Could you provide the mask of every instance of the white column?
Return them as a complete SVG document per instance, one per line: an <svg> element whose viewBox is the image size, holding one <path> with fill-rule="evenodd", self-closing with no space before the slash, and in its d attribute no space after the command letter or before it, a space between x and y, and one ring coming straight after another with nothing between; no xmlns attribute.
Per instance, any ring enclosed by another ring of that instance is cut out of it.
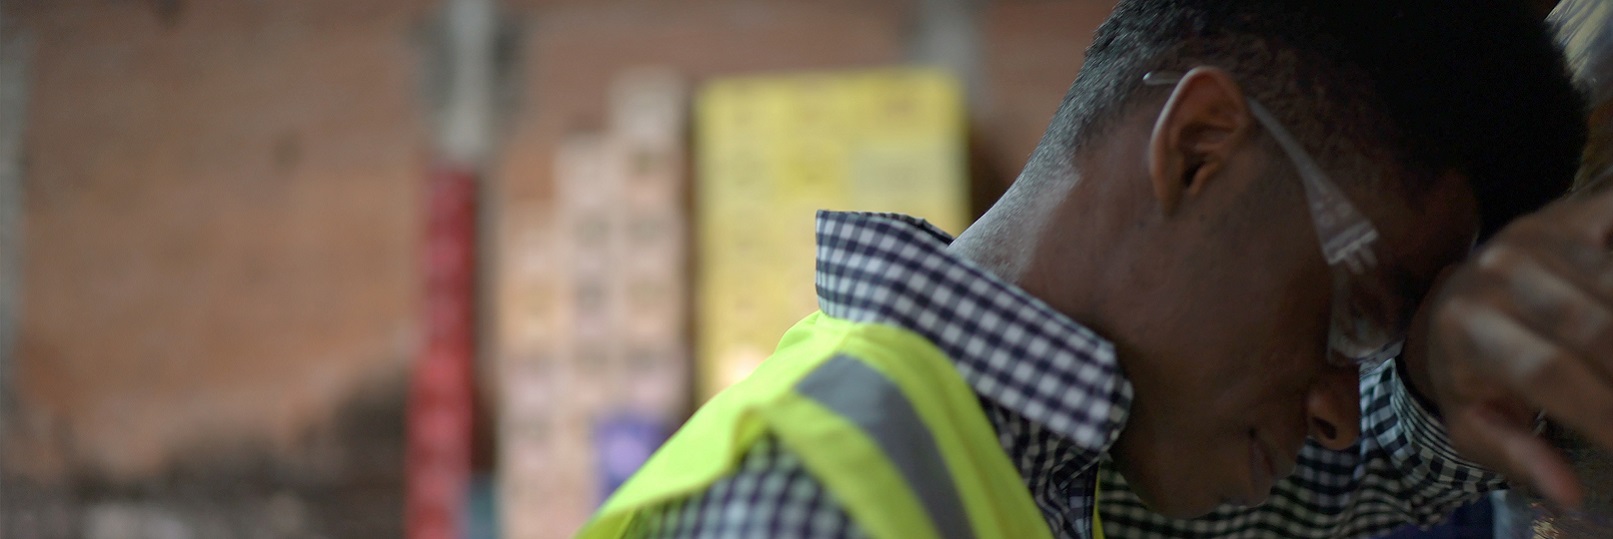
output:
<svg viewBox="0 0 1613 539"><path fill-rule="evenodd" d="M28 36L6 30L4 17L0 15L0 439L4 439L7 426L5 422L13 397L12 392L14 360L19 313L20 264L23 219L21 153L21 143L26 110L28 81L28 63L32 44ZM0 483L0 493L5 486Z"/></svg>

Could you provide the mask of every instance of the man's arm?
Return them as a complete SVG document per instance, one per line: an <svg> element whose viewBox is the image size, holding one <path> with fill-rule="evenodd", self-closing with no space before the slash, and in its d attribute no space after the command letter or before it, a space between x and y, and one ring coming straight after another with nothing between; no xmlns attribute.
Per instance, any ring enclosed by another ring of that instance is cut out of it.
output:
<svg viewBox="0 0 1613 539"><path fill-rule="evenodd" d="M1467 262L1451 271L1424 305L1405 347L1409 380L1437 409L1455 447L1467 458L1501 472L1558 503L1572 507L1582 502L1583 489L1561 452L1534 434L1538 411L1606 449L1613 444L1613 348L1613 224L1613 190L1604 189L1561 201L1508 225Z"/></svg>
<svg viewBox="0 0 1613 539"><path fill-rule="evenodd" d="M824 486L809 474L798 457L789 451L771 435L766 435L748 450L734 473L717 481L700 493L643 513L636 519L628 536L639 539L690 539L714 537L731 538L862 538L866 536Z"/></svg>

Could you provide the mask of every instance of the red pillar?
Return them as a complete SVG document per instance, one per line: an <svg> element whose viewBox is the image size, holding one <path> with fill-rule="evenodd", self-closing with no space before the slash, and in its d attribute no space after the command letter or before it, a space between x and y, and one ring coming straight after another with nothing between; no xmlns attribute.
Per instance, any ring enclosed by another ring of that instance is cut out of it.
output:
<svg viewBox="0 0 1613 539"><path fill-rule="evenodd" d="M443 167L433 171L429 178L424 258L425 291L423 305L425 342L412 374L408 414L406 530L409 539L451 539L463 536L465 503L471 468L474 389L474 314L476 222L476 177L468 168Z"/></svg>

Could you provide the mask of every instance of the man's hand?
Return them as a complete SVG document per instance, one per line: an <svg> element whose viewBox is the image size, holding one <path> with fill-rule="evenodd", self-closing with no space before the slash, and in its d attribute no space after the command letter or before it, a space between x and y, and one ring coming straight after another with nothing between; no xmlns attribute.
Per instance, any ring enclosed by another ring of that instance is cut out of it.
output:
<svg viewBox="0 0 1613 539"><path fill-rule="evenodd" d="M1578 506L1584 491L1561 453L1534 434L1537 411L1606 448L1613 449L1613 256L1613 190L1562 201L1510 224L1467 262L1446 272L1414 322L1405 357L1413 386L1424 391L1441 412L1455 448L1466 457L1531 486L1550 499L1569 506Z"/></svg>

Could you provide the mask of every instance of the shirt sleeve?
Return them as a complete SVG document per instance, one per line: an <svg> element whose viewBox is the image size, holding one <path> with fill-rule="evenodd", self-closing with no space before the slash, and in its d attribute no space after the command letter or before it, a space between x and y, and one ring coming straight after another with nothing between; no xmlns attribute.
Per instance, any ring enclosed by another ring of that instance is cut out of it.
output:
<svg viewBox="0 0 1613 539"><path fill-rule="evenodd" d="M627 537L639 539L732 539L769 538L860 539L866 536L831 493L805 469L799 457L790 452L771 435L766 435L748 450L734 473L715 482L702 492L644 512L635 521Z"/></svg>
<svg viewBox="0 0 1613 539"><path fill-rule="evenodd" d="M1370 493L1384 492L1396 496L1395 509L1404 514L1406 523L1428 526L1437 523L1459 506L1476 500L1489 491L1505 488L1505 481L1500 475L1460 456L1453 447L1443 423L1416 398L1391 363L1363 379L1361 391L1363 402L1363 440L1360 458L1368 465L1368 470L1383 470L1370 476L1362 488Z"/></svg>
<svg viewBox="0 0 1613 539"><path fill-rule="evenodd" d="M1362 434L1356 446L1346 451L1332 451L1309 440L1299 456L1295 474L1278 483L1266 504L1252 508L1221 507L1202 518L1188 520L1170 519L1148 511L1111 466L1101 469L1102 493L1099 508L1107 536L1113 537L1167 537L1242 538L1247 537L1354 538L1379 536L1407 523L1428 526L1439 522L1454 509L1504 485L1503 478L1457 455L1441 422L1411 394L1390 362L1361 376Z"/></svg>

